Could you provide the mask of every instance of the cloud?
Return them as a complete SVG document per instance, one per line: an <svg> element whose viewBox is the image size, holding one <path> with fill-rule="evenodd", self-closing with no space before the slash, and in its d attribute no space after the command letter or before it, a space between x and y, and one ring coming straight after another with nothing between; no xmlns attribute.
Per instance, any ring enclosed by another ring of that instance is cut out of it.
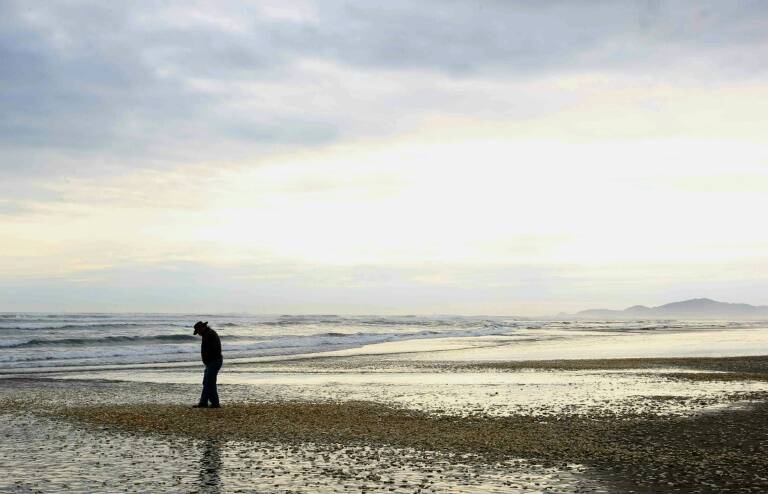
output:
<svg viewBox="0 0 768 494"><path fill-rule="evenodd" d="M0 109L0 171L5 177L21 168L30 173L68 173L76 166L94 171L109 167L168 167L195 160L234 161L305 146L318 146L358 136L373 136L411 129L430 113L471 114L491 108L509 118L530 118L524 95L500 97L498 90L483 91L483 81L513 83L547 75L603 71L686 76L691 69L697 78L733 72L741 76L764 75L766 12L765 2L703 2L694 7L682 2L493 2L441 1L372 3L344 2L251 3L226 1L110 3L96 2L4 2L0 27ZM464 79L474 84L453 87L449 81Z"/></svg>

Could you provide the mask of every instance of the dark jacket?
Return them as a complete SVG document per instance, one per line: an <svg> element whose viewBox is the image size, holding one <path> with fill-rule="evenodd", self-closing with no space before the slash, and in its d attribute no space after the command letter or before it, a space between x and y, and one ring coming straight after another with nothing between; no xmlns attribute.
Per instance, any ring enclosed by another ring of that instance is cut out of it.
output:
<svg viewBox="0 0 768 494"><path fill-rule="evenodd" d="M207 365L214 360L222 358L220 337L214 330L209 328L202 334L201 353L202 360L205 365Z"/></svg>

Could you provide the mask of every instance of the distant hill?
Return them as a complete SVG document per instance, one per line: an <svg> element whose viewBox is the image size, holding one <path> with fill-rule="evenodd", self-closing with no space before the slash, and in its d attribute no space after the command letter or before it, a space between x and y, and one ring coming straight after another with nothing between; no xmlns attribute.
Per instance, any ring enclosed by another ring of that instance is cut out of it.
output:
<svg viewBox="0 0 768 494"><path fill-rule="evenodd" d="M706 298L697 298L653 307L637 305L621 310L595 309L585 310L577 313L575 317L582 318L619 319L652 318L679 319L768 319L768 306L755 306L750 304L721 302Z"/></svg>

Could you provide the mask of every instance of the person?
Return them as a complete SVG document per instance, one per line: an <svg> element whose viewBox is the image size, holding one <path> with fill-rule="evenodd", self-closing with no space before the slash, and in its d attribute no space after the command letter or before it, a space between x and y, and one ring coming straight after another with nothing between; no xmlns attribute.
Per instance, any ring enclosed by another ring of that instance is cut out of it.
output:
<svg viewBox="0 0 768 494"><path fill-rule="evenodd" d="M209 327L207 322L198 321L194 326L194 336L199 334L202 338L201 347L201 354L202 360L205 366L202 393L198 404L193 406L193 408L219 408L220 406L217 388L217 375L223 364L220 339L216 331Z"/></svg>

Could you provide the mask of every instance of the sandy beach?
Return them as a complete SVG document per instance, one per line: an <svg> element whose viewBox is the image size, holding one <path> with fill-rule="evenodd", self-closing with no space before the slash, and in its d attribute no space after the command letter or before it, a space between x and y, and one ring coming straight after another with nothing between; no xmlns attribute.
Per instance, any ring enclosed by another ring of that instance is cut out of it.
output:
<svg viewBox="0 0 768 494"><path fill-rule="evenodd" d="M195 384L111 378L84 379L70 375L53 377L26 376L0 379L0 403L4 436L2 469L9 473L0 485L2 492L100 491L227 492L725 492L761 492L768 487L766 475L768 443L763 429L768 419L768 356L514 361L421 360L394 354L386 356L337 356L232 365L229 371L237 382L220 385L224 408L197 411L188 407L199 388Z"/></svg>

